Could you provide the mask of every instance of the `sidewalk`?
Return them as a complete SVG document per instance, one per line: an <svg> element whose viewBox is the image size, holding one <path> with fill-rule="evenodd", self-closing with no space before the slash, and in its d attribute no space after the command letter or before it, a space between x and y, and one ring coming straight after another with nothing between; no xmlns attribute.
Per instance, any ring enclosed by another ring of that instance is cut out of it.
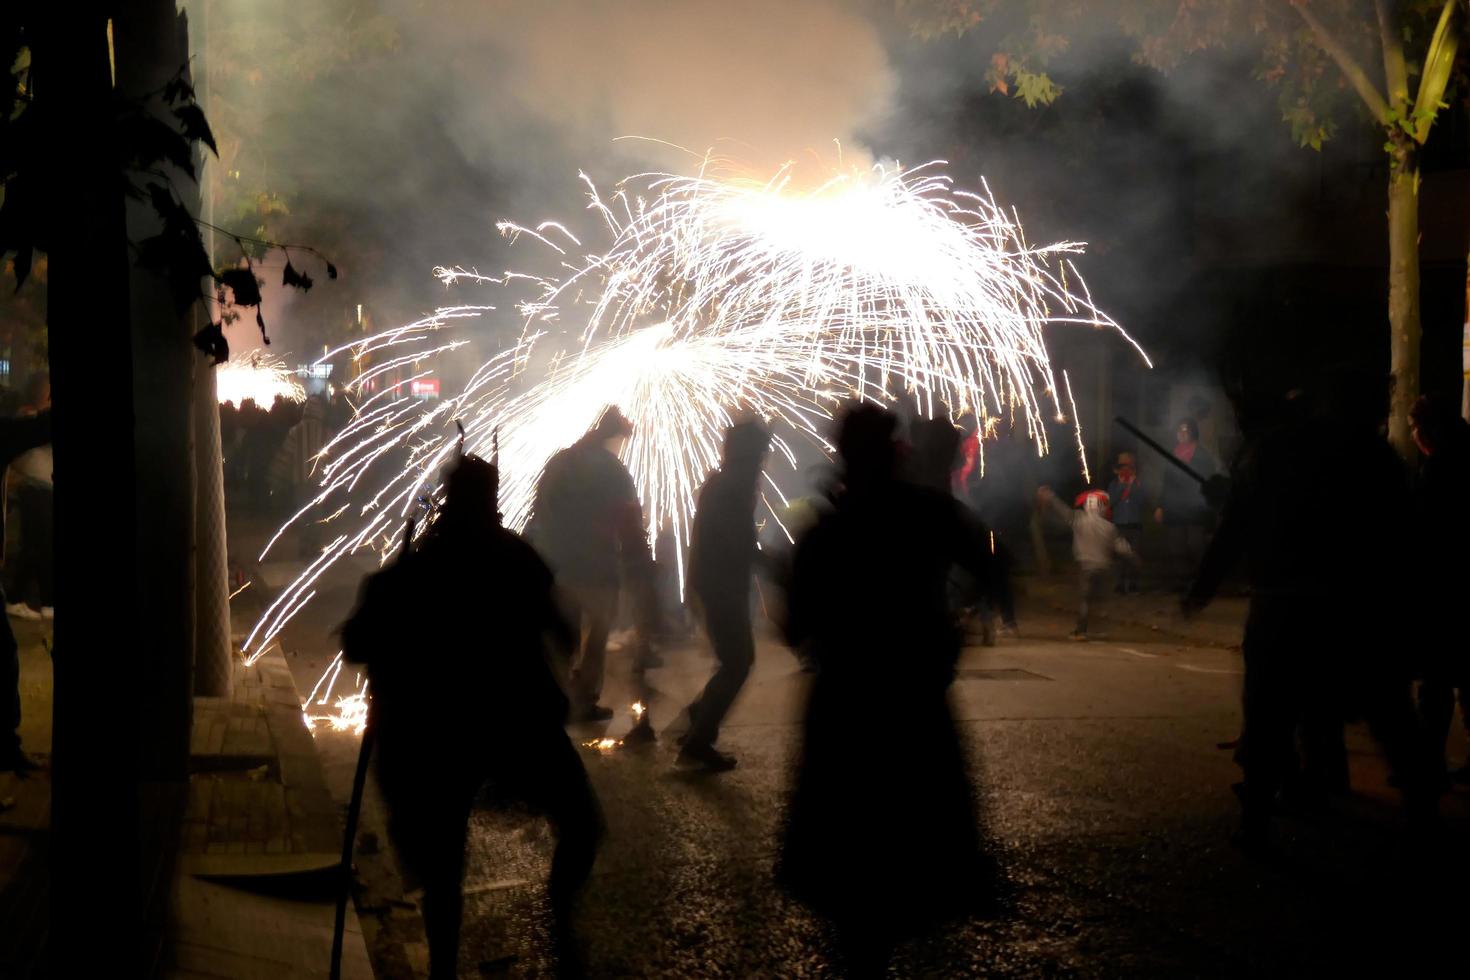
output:
<svg viewBox="0 0 1470 980"><path fill-rule="evenodd" d="M45 644L50 644L50 623L12 620L20 651L22 719L20 732L24 749L44 767L21 779L9 773L0 774L0 977L28 977L36 971L45 947L49 925L48 854L51 792L50 765L52 678L50 657Z"/></svg>
<svg viewBox="0 0 1470 980"><path fill-rule="evenodd" d="M204 978L260 978L266 980L327 977L334 915L332 888L342 840L342 815L328 793L322 768L301 711L301 699L285 661L277 649L250 666L236 662L232 698L196 698L189 803L181 834L182 846L173 902L170 944L172 967L163 974L173 980ZM369 980L373 975L356 913L349 902L342 976Z"/></svg>
<svg viewBox="0 0 1470 980"><path fill-rule="evenodd" d="M188 805L181 832L162 976L182 980L208 978L303 980L328 977L334 913L332 888L341 848L342 810L331 800L312 738L303 721L300 696L279 651L248 667L237 661L232 698L196 698ZM0 773L0 978L23 978L38 974L48 937L48 854L51 789L50 770L44 767L23 779ZM48 623L12 621L20 647L23 746L46 767L51 747L52 683ZM356 913L349 902L342 976L370 980L373 975Z"/></svg>

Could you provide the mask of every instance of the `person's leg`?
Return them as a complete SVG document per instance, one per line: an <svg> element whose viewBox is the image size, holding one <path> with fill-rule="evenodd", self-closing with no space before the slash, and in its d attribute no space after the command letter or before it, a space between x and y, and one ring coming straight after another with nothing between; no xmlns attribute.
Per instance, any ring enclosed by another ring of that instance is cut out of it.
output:
<svg viewBox="0 0 1470 980"><path fill-rule="evenodd" d="M21 719L21 703L19 691L20 671L17 643L8 616L0 615L0 768L7 768L21 755L21 744L18 730ZM6 601L3 589L0 589L0 609Z"/></svg>
<svg viewBox="0 0 1470 980"><path fill-rule="evenodd" d="M707 631L719 666L690 710L691 726L685 738L685 745L710 747L717 740L719 728L749 674L754 659L754 646L748 605L731 599L710 604L705 607Z"/></svg>
<svg viewBox="0 0 1470 980"><path fill-rule="evenodd" d="M1291 648L1291 638L1275 613L1252 609L1244 643L1243 727L1237 759L1243 774L1241 835L1247 847L1264 846L1268 841L1270 818L1285 769L1293 750L1295 726L1299 714L1291 658L1300 654Z"/></svg>
<svg viewBox="0 0 1470 980"><path fill-rule="evenodd" d="M1142 544L1143 535L1141 525L1131 525L1121 529L1121 533L1129 545L1137 559L1132 561L1123 561L1119 579L1122 590L1127 593L1135 593L1140 591Z"/></svg>
<svg viewBox="0 0 1470 980"><path fill-rule="evenodd" d="M583 637L580 652L571 672L570 685L574 711L590 709L598 705L604 681L606 649L619 593L615 587L577 585L572 587L580 613Z"/></svg>
<svg viewBox="0 0 1470 980"><path fill-rule="evenodd" d="M583 976L582 955L577 941L574 919L576 899L589 876L606 829L602 812L576 749L559 726L530 735L527 744L534 747L504 761L506 769L498 775L534 809L545 815L557 840L547 884L553 918L553 939L557 952L559 976Z"/></svg>
<svg viewBox="0 0 1470 980"><path fill-rule="evenodd" d="M1012 586L1012 577L1014 566L1014 556L1003 537L997 534L995 540L995 549L993 565L992 591L1002 624L1007 628L1014 631L1017 627L1014 593Z"/></svg>
<svg viewBox="0 0 1470 980"><path fill-rule="evenodd" d="M36 505L36 519L33 527L37 543L35 554L38 594L41 608L54 607L54 494L50 488L38 489L38 499Z"/></svg>
<svg viewBox="0 0 1470 980"><path fill-rule="evenodd" d="M1091 604L1092 576L1088 569L1083 568L1078 571L1078 590L1079 594L1078 607L1078 614L1074 634L1085 636L1088 630L1089 613Z"/></svg>
<svg viewBox="0 0 1470 980"><path fill-rule="evenodd" d="M1366 676L1359 680L1359 702L1370 731L1383 750L1400 788L1410 819L1418 822L1431 821L1436 817L1444 778L1443 758L1444 738L1431 748L1415 713L1407 679L1385 673Z"/></svg>
<svg viewBox="0 0 1470 980"><path fill-rule="evenodd" d="M423 890L422 909L430 961L430 980L452 980L456 978L463 903L464 850L474 790L466 774L456 771L419 771L420 753L406 748L399 752L389 745L386 754L380 751L379 776L389 814L388 831L407 873Z"/></svg>

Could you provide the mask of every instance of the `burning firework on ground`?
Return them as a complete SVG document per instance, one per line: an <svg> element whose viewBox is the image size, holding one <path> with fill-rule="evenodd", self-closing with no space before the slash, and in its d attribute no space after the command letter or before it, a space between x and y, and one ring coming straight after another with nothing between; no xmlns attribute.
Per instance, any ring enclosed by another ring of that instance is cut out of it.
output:
<svg viewBox="0 0 1470 980"><path fill-rule="evenodd" d="M237 407L249 398L263 408L269 408L277 396L299 404L306 399L305 390L292 371L281 358L258 349L232 357L216 370L217 401L221 404L232 401Z"/></svg>
<svg viewBox="0 0 1470 980"><path fill-rule="evenodd" d="M623 455L641 495L651 539L667 526L682 553L698 484L717 463L723 430L738 413L756 413L775 424L776 460L766 486L781 499L781 460L788 474L797 462L791 439L805 439L828 451L821 429L836 405L848 399L884 400L906 390L928 415L944 407L973 409L988 432L997 418L1010 417L1046 452L1045 416L1063 411L1042 330L1061 323L1123 331L1095 306L1070 261L1080 244L1027 245L1017 220L984 194L956 190L934 165L831 174L815 186L801 187L791 166L762 181L703 172L693 177L653 174L628 178L606 199L584 175L589 203L612 240L604 252L590 253L563 224L500 225L512 241L529 238L552 251L566 274L554 278L512 273L494 278L460 267L435 270L443 283L483 286L509 296L526 320L520 341L483 364L457 396L429 404L402 397L462 343L451 336L458 320L481 317L492 306L460 305L342 348L362 370L345 389L356 405L355 420L327 444L318 462L319 493L275 535L306 519L342 528L320 555L270 606L245 642L247 656L258 656L314 593L314 583L335 561L370 548L383 560L396 548L405 517L436 491L441 469L459 449L456 421L464 425L464 450L488 456L495 441L502 464L501 505L507 526L520 530L529 519L535 483L550 455L586 433L606 405L619 404L634 426ZM320 697L329 700L340 666Z"/></svg>

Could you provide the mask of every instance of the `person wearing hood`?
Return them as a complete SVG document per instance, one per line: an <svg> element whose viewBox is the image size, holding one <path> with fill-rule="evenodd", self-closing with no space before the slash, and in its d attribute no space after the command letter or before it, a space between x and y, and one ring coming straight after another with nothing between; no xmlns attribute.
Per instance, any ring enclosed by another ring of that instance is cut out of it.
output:
<svg viewBox="0 0 1470 980"><path fill-rule="evenodd" d="M770 445L770 432L758 420L732 424L725 432L722 464L699 489L691 533L688 587L701 609L718 668L689 710L690 727L682 742L679 762L721 772L735 767L736 759L714 748L720 726L747 678L754 660L750 599L751 581L758 552L754 519L758 483Z"/></svg>

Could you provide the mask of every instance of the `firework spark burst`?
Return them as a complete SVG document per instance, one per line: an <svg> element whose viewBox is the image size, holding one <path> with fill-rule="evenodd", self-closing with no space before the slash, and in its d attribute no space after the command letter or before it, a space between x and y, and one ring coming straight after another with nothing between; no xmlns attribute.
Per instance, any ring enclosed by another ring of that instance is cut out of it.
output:
<svg viewBox="0 0 1470 980"><path fill-rule="evenodd" d="M349 355L358 370L346 389L357 414L318 457L319 492L272 537L267 553L290 527L310 519L345 528L264 613L244 645L248 657L258 656L313 593L315 581L340 559L369 550L386 560L397 549L405 518L438 490L440 470L460 449L456 420L464 427L464 450L487 456L498 447L502 471L501 504L507 526L522 530L530 519L535 484L550 455L584 435L607 404L619 404L634 426L623 455L640 493L650 538L670 528L680 568L698 484L718 462L722 431L737 414L756 414L773 423L776 456L790 471L797 466L796 440L831 451L821 432L837 404L850 399L889 400L900 390L911 394L924 414L972 408L987 432L1003 417L1023 426L1039 455L1049 450L1045 418L1063 413L1043 331L1064 324L1112 330L1139 349L1093 302L1071 261L1081 244L1028 245L1018 221L989 194L957 190L935 163L909 170L886 168L829 174L807 187L791 165L764 180L722 175L709 165L693 177L651 173L628 178L606 199L584 174L589 209L600 219L610 243L603 252L589 252L565 224L499 225L511 242L528 238L553 254L562 274L489 276L461 266L434 270L445 286L468 285L497 290L514 304L524 323L519 340L481 365L458 395L430 404L402 397L464 343L452 336L459 321L480 318L494 306L462 304L329 353ZM326 704L341 667L323 677ZM767 484L781 498L778 472Z"/></svg>
<svg viewBox="0 0 1470 980"><path fill-rule="evenodd" d="M306 391L282 358L258 348L248 352L234 355L216 370L217 400L220 404L231 402L238 407L248 398L263 408L269 408L277 396L294 403L305 402Z"/></svg>

